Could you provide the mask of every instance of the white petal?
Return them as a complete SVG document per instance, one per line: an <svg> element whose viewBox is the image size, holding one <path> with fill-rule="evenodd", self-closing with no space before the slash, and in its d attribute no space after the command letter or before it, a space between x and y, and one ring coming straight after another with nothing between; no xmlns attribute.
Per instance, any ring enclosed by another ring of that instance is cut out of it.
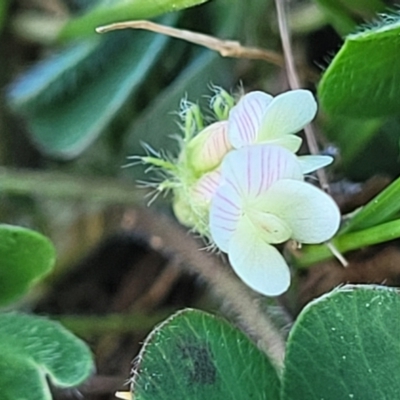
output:
<svg viewBox="0 0 400 400"><path fill-rule="evenodd" d="M257 197L271 186L276 181L280 179L297 179L302 180L303 176L299 162L294 154L280 146L268 145L253 145L244 147L238 150L233 150L225 157L221 167L222 175L222 180L233 187L243 199L251 197Z"/></svg>
<svg viewBox="0 0 400 400"><path fill-rule="evenodd" d="M258 91L247 93L237 104L237 105L232 108L229 115L228 133L230 142L234 148L240 148L246 145L249 145L255 142L262 120L268 106L272 102L273 97L265 93Z"/></svg>
<svg viewBox="0 0 400 400"><path fill-rule="evenodd" d="M340 212L337 205L331 197L321 190L308 183L294 180L288 180L284 179L276 182L270 188L266 194L262 206L265 211L272 213L282 219L288 224L292 231L292 238L302 243L320 243L330 239L337 232L340 222Z"/></svg>
<svg viewBox="0 0 400 400"><path fill-rule="evenodd" d="M312 172L331 164L333 162L333 158L329 156L319 155L307 155L305 156L300 156L298 157L298 161L300 162L303 174L311 173Z"/></svg>
<svg viewBox="0 0 400 400"><path fill-rule="evenodd" d="M268 296L276 296L281 294L287 290L290 284L290 271L282 255L272 246L261 239L258 232L247 218L242 218L231 240L228 253L229 259L233 269L243 282L254 290Z"/></svg>
<svg viewBox="0 0 400 400"><path fill-rule="evenodd" d="M298 136L294 135L285 135L287 136L279 137L280 138L270 140L265 143L271 144L278 145L283 147L294 153L296 153L300 148L302 143L302 139Z"/></svg>
<svg viewBox="0 0 400 400"><path fill-rule="evenodd" d="M198 172L207 172L217 167L221 162L225 154L231 150L232 148L228 138L228 121L219 121L208 126L191 140L188 144L187 149L187 155L192 167Z"/></svg>
<svg viewBox="0 0 400 400"><path fill-rule="evenodd" d="M317 104L311 92L304 90L294 90L286 92L275 97L269 106L262 121L261 126L257 140L259 143L267 141L289 134L293 134L298 132L304 128L308 123L312 121L316 114L317 110Z"/></svg>
<svg viewBox="0 0 400 400"><path fill-rule="evenodd" d="M248 211L246 209L245 215L258 231L258 236L263 239L266 243L277 244L282 243L290 239L292 232L290 228L287 223L280 218L275 215L270 213L262 212L258 211L255 207L251 206Z"/></svg>

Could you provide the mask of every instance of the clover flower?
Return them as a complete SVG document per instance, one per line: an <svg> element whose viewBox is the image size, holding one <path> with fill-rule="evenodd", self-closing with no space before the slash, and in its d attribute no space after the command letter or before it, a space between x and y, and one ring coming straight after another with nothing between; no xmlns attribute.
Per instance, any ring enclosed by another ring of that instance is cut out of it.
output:
<svg viewBox="0 0 400 400"><path fill-rule="evenodd" d="M243 147L226 155L221 166L220 182L212 198L210 212L210 228L211 236L218 248L227 253L231 264L237 275L252 289L265 295L275 296L284 292L290 284L290 271L283 257L273 245L292 239L301 243L319 243L330 239L338 229L340 220L340 213L336 204L327 194L303 180L302 168L296 156L282 146L261 144Z"/></svg>
<svg viewBox="0 0 400 400"><path fill-rule="evenodd" d="M142 162L160 171L162 179L155 187L157 192L171 190L173 195L172 205L175 215L180 222L202 236L228 255L231 265L238 276L252 289L266 295L279 295L287 289L290 283L290 271L282 255L274 246L292 239L300 243L319 243L330 239L339 227L340 213L334 201L324 192L304 181L304 175L331 163L332 157L311 155L298 157L294 154L301 147L302 139L294 134L299 131L315 117L317 105L311 93L305 90L297 90L284 93L275 97L259 91L249 93L242 97L236 105L232 97L220 88L210 105L216 121L205 127L203 116L198 106L184 101L181 113L183 134L179 139L180 147L178 156L174 159L162 157L153 151L148 157L138 157Z"/></svg>

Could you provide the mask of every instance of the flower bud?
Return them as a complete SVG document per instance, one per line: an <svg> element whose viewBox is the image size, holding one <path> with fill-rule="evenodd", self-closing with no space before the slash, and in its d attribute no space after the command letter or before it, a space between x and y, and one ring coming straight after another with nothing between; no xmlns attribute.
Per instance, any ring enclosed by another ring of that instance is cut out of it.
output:
<svg viewBox="0 0 400 400"><path fill-rule="evenodd" d="M212 99L210 106L214 112L214 113L218 120L227 120L229 115L230 110L234 107L235 101L233 97L227 92L221 88L215 88L216 94Z"/></svg>
<svg viewBox="0 0 400 400"><path fill-rule="evenodd" d="M213 170L218 167L224 157L232 148L228 138L227 127L228 126L227 121L219 121L208 126L204 129L190 141L184 150L185 151L189 167L193 168L194 172L198 176L202 174Z"/></svg>

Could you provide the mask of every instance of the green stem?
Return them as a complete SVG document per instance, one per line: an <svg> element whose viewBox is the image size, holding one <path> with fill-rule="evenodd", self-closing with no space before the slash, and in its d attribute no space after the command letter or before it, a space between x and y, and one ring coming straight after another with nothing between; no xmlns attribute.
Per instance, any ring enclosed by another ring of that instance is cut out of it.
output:
<svg viewBox="0 0 400 400"><path fill-rule="evenodd" d="M400 178L399 178L393 182L378 195L367 204L346 223L340 231L340 235L352 231L357 231L375 226L384 222L393 217L400 209L400 202L398 201L400 194Z"/></svg>
<svg viewBox="0 0 400 400"><path fill-rule="evenodd" d="M396 239L400 237L400 220L396 220L360 231L343 234L339 235L330 241L336 249L341 253L346 253L346 252L381 243ZM317 263L333 258L334 256L330 250L324 243L320 245L305 245L299 255L294 257L294 262L298 267L305 268Z"/></svg>
<svg viewBox="0 0 400 400"><path fill-rule="evenodd" d="M78 177L56 172L50 172L26 170L22 170L2 167L0 170L0 192L9 194L38 195L52 198L71 199L80 199L95 202L125 204L143 204L144 191L140 192L134 184L115 179L92 178L86 177Z"/></svg>
<svg viewBox="0 0 400 400"><path fill-rule="evenodd" d="M128 333L137 330L142 330L147 331L152 329L156 325L168 317L174 310L166 310L166 311L155 313L151 315L146 315L141 313L123 314L112 314L101 316L61 316L59 317L53 316L53 319L57 319L61 324L76 334L82 337L89 337L95 335L100 335L112 333Z"/></svg>

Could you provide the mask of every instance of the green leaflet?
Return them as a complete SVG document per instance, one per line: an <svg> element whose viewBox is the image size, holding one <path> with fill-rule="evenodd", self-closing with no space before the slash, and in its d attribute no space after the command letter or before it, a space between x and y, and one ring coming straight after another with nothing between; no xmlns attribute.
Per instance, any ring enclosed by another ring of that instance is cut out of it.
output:
<svg viewBox="0 0 400 400"><path fill-rule="evenodd" d="M84 343L69 332L59 324L43 318L15 313L0 314L0 384L2 400L51 400L51 396L46 379L49 378L54 385L64 387L76 386L88 378L94 367L89 349Z"/></svg>
<svg viewBox="0 0 400 400"><path fill-rule="evenodd" d="M30 114L43 107L50 106L55 102L59 102L74 95L87 81L97 77L108 59L115 56L115 47L118 47L118 37L115 36L103 41L101 35L93 38L76 43L67 47L47 58L38 62L19 77L10 85L7 94L7 98L11 107L18 112ZM124 40L121 36L119 40Z"/></svg>
<svg viewBox="0 0 400 400"><path fill-rule="evenodd" d="M400 204L399 200L400 196L400 178L398 178L368 203L347 222L340 231L340 234L357 231L368 228L370 228L387 221L394 217L400 210Z"/></svg>
<svg viewBox="0 0 400 400"><path fill-rule="evenodd" d="M382 21L351 35L347 36L344 44L324 74L318 88L318 94L321 106L327 113L337 116L342 115L357 118L369 118L389 116L400 112L400 104L398 100L400 93L400 71L398 67L400 60L400 19L398 15L382 17Z"/></svg>
<svg viewBox="0 0 400 400"><path fill-rule="evenodd" d="M142 82L151 67L160 55L168 39L163 36L145 32L116 32L107 34L103 42L93 41L83 42L68 50L40 71L39 79L32 83L33 87L20 85L18 95L10 96L15 106L20 105L21 111L25 112L32 139L42 151L52 156L71 158L77 156L89 146L109 123L132 93ZM94 57L94 53L100 53L96 66L89 57ZM44 73L48 68L52 71L51 79Z"/></svg>
<svg viewBox="0 0 400 400"><path fill-rule="evenodd" d="M346 399L361 400L390 400L400 398L400 355L399 332L400 298L397 291L385 287L360 285L362 286L345 286L321 297L306 306L299 316L289 336L282 383L281 400L342 400Z"/></svg>
<svg viewBox="0 0 400 400"><path fill-rule="evenodd" d="M139 355L135 369L132 388L135 400L156 400L179 399L208 400L278 400L280 383L277 373L270 362L244 334L221 319L197 310L184 310L174 315L157 327L147 338Z"/></svg>
<svg viewBox="0 0 400 400"><path fill-rule="evenodd" d="M63 40L68 39L68 40L83 36L93 35L96 28L102 25L130 20L148 19L153 18L166 13L183 9L207 2L209 0L115 0L103 0L100 4L92 8L86 13L71 20L60 32L59 39Z"/></svg>
<svg viewBox="0 0 400 400"><path fill-rule="evenodd" d="M53 267L55 260L55 250L50 240L38 233L25 228L10 225L0 224L0 305L6 305L15 300L27 292L32 285L45 275L50 272Z"/></svg>

